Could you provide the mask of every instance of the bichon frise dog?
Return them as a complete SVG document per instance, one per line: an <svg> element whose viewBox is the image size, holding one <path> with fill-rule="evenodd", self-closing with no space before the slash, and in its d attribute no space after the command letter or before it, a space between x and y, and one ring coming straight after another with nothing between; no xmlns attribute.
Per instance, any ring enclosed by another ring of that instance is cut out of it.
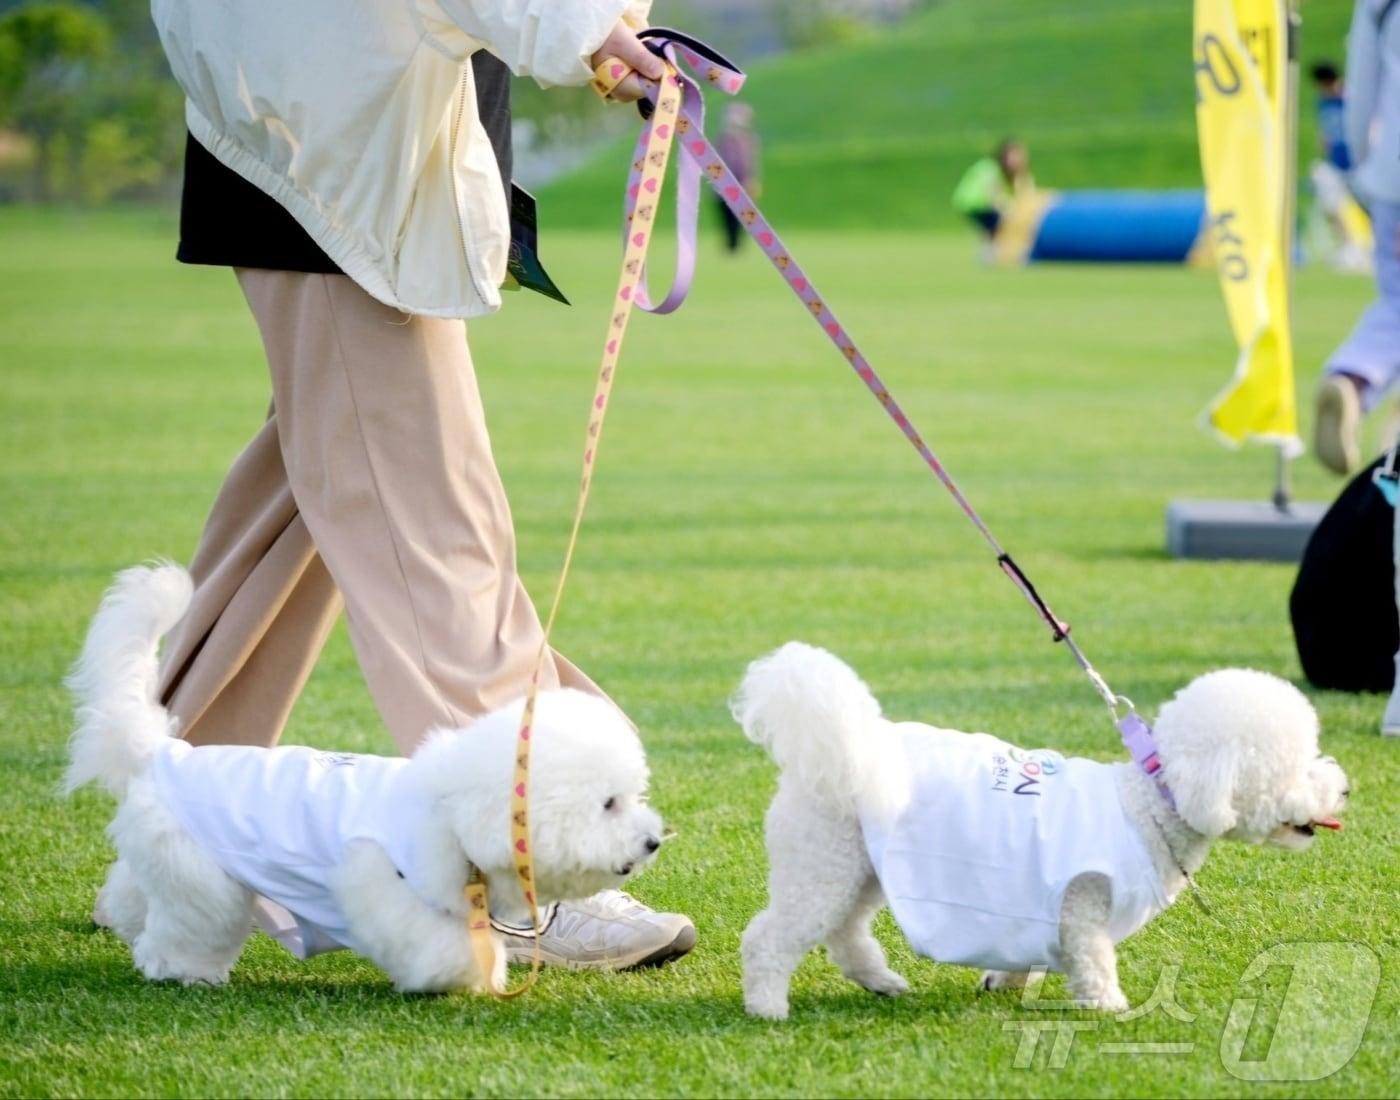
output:
<svg viewBox="0 0 1400 1100"><path fill-rule="evenodd" d="M97 782L121 801L108 830L119 854L99 895L99 906L147 979L224 983L252 927L254 903L260 895L290 910L308 944L348 947L378 964L402 991L502 988L506 954L498 941L493 974L480 973L468 936L465 888L473 866L485 876L492 897L519 909L525 901L515 873L510 840L510 794L521 702L503 708L460 730L438 730L408 759L321 752L308 748L194 747L176 738L172 720L154 698L159 638L185 613L192 589L187 572L172 565L126 570L106 595L69 683L80 705L65 788ZM579 691L542 692L532 729L531 816L534 870L539 903L585 896L620 884L651 859L661 843L661 820L645 802L648 768L636 733L609 703Z"/></svg>
<svg viewBox="0 0 1400 1100"><path fill-rule="evenodd" d="M1134 763L1105 764L1044 750L1024 751L993 737L886 720L869 690L848 666L824 650L793 642L750 666L732 708L747 737L766 748L780 768L778 790L766 817L770 905L748 925L742 940L744 996L749 1013L776 1019L787 1017L789 977L804 955L821 942L847 978L873 992L894 996L908 989L869 930L873 916L886 902L916 951L935 960L984 968L983 989L1020 988L1033 968L1063 970L1071 996L1084 1007L1118 1012L1128 1007L1117 978L1115 946L1172 903L1218 837L1297 850L1310 846L1316 828L1337 829L1349 782L1336 761L1318 754L1318 718L1306 698L1290 684L1264 673L1229 668L1198 677L1163 707L1155 725L1158 754L1171 799Z"/></svg>

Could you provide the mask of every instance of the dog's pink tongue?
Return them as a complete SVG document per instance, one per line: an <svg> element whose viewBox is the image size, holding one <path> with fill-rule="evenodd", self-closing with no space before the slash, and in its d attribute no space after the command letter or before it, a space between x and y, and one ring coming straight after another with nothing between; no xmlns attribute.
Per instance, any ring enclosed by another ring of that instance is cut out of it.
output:
<svg viewBox="0 0 1400 1100"><path fill-rule="evenodd" d="M1324 818L1314 819L1311 823L1316 827L1320 827L1335 831L1341 831L1343 827L1342 823L1338 819L1331 817L1322 817Z"/></svg>

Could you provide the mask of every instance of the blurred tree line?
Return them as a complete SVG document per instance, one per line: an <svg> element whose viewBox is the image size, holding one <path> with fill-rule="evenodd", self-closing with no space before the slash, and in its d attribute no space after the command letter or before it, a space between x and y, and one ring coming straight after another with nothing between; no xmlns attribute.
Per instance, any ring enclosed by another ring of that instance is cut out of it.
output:
<svg viewBox="0 0 1400 1100"><path fill-rule="evenodd" d="M149 0L0 0L0 201L101 203L111 199L171 198L178 187L185 133L181 92L170 75L149 15ZM690 29L741 60L778 49L800 48L850 36L933 0L657 0L657 20ZM576 161L576 155L625 121L619 112L607 112L588 90L542 92L529 80L516 86L517 143L524 154L545 150L535 174L547 175ZM549 156L550 147L566 151L566 156Z"/></svg>
<svg viewBox="0 0 1400 1100"><path fill-rule="evenodd" d="M0 0L0 199L97 203L120 197L154 197L170 191L178 177L184 137L182 97L167 68L149 16L149 0Z"/></svg>

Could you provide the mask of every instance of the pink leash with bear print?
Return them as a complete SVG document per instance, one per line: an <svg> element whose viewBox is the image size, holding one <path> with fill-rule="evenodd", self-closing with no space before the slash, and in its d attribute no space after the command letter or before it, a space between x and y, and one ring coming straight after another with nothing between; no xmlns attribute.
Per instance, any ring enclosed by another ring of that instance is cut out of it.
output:
<svg viewBox="0 0 1400 1100"><path fill-rule="evenodd" d="M640 35L675 68L682 97L674 134L660 135L681 145L677 177L677 262L671 289L661 301L653 305L647 292L645 266L641 269L635 304L652 313L670 313L684 301L693 277L696 254L700 182L705 180L738 220L891 419L991 548L1001 569L1051 630L1054 641L1063 643L1109 709L1125 748L1167 801L1172 803L1151 728L1136 712L1130 700L1113 692L1071 636L1069 625L1057 617L1029 579L988 527L792 256L742 184L704 133L704 104L700 81L685 72L699 73L704 82L730 95L740 91L746 77L734 64L700 41L667 28L651 28ZM638 221L650 222L655 215L657 184L645 177L652 167L654 126L650 123L641 130L628 181L625 204L625 231L630 234ZM617 82L617 73L606 73L604 63L594 87L604 96ZM648 104L643 100L643 116L648 117ZM1120 704L1128 709L1120 718Z"/></svg>

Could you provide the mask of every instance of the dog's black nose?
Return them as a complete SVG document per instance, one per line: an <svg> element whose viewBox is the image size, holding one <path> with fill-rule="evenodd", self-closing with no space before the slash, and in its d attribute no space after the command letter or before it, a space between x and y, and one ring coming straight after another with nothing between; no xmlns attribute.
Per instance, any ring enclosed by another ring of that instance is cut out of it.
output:
<svg viewBox="0 0 1400 1100"><path fill-rule="evenodd" d="M650 836L645 840L645 846L648 853L653 853L659 849L661 842L658 838Z"/></svg>

